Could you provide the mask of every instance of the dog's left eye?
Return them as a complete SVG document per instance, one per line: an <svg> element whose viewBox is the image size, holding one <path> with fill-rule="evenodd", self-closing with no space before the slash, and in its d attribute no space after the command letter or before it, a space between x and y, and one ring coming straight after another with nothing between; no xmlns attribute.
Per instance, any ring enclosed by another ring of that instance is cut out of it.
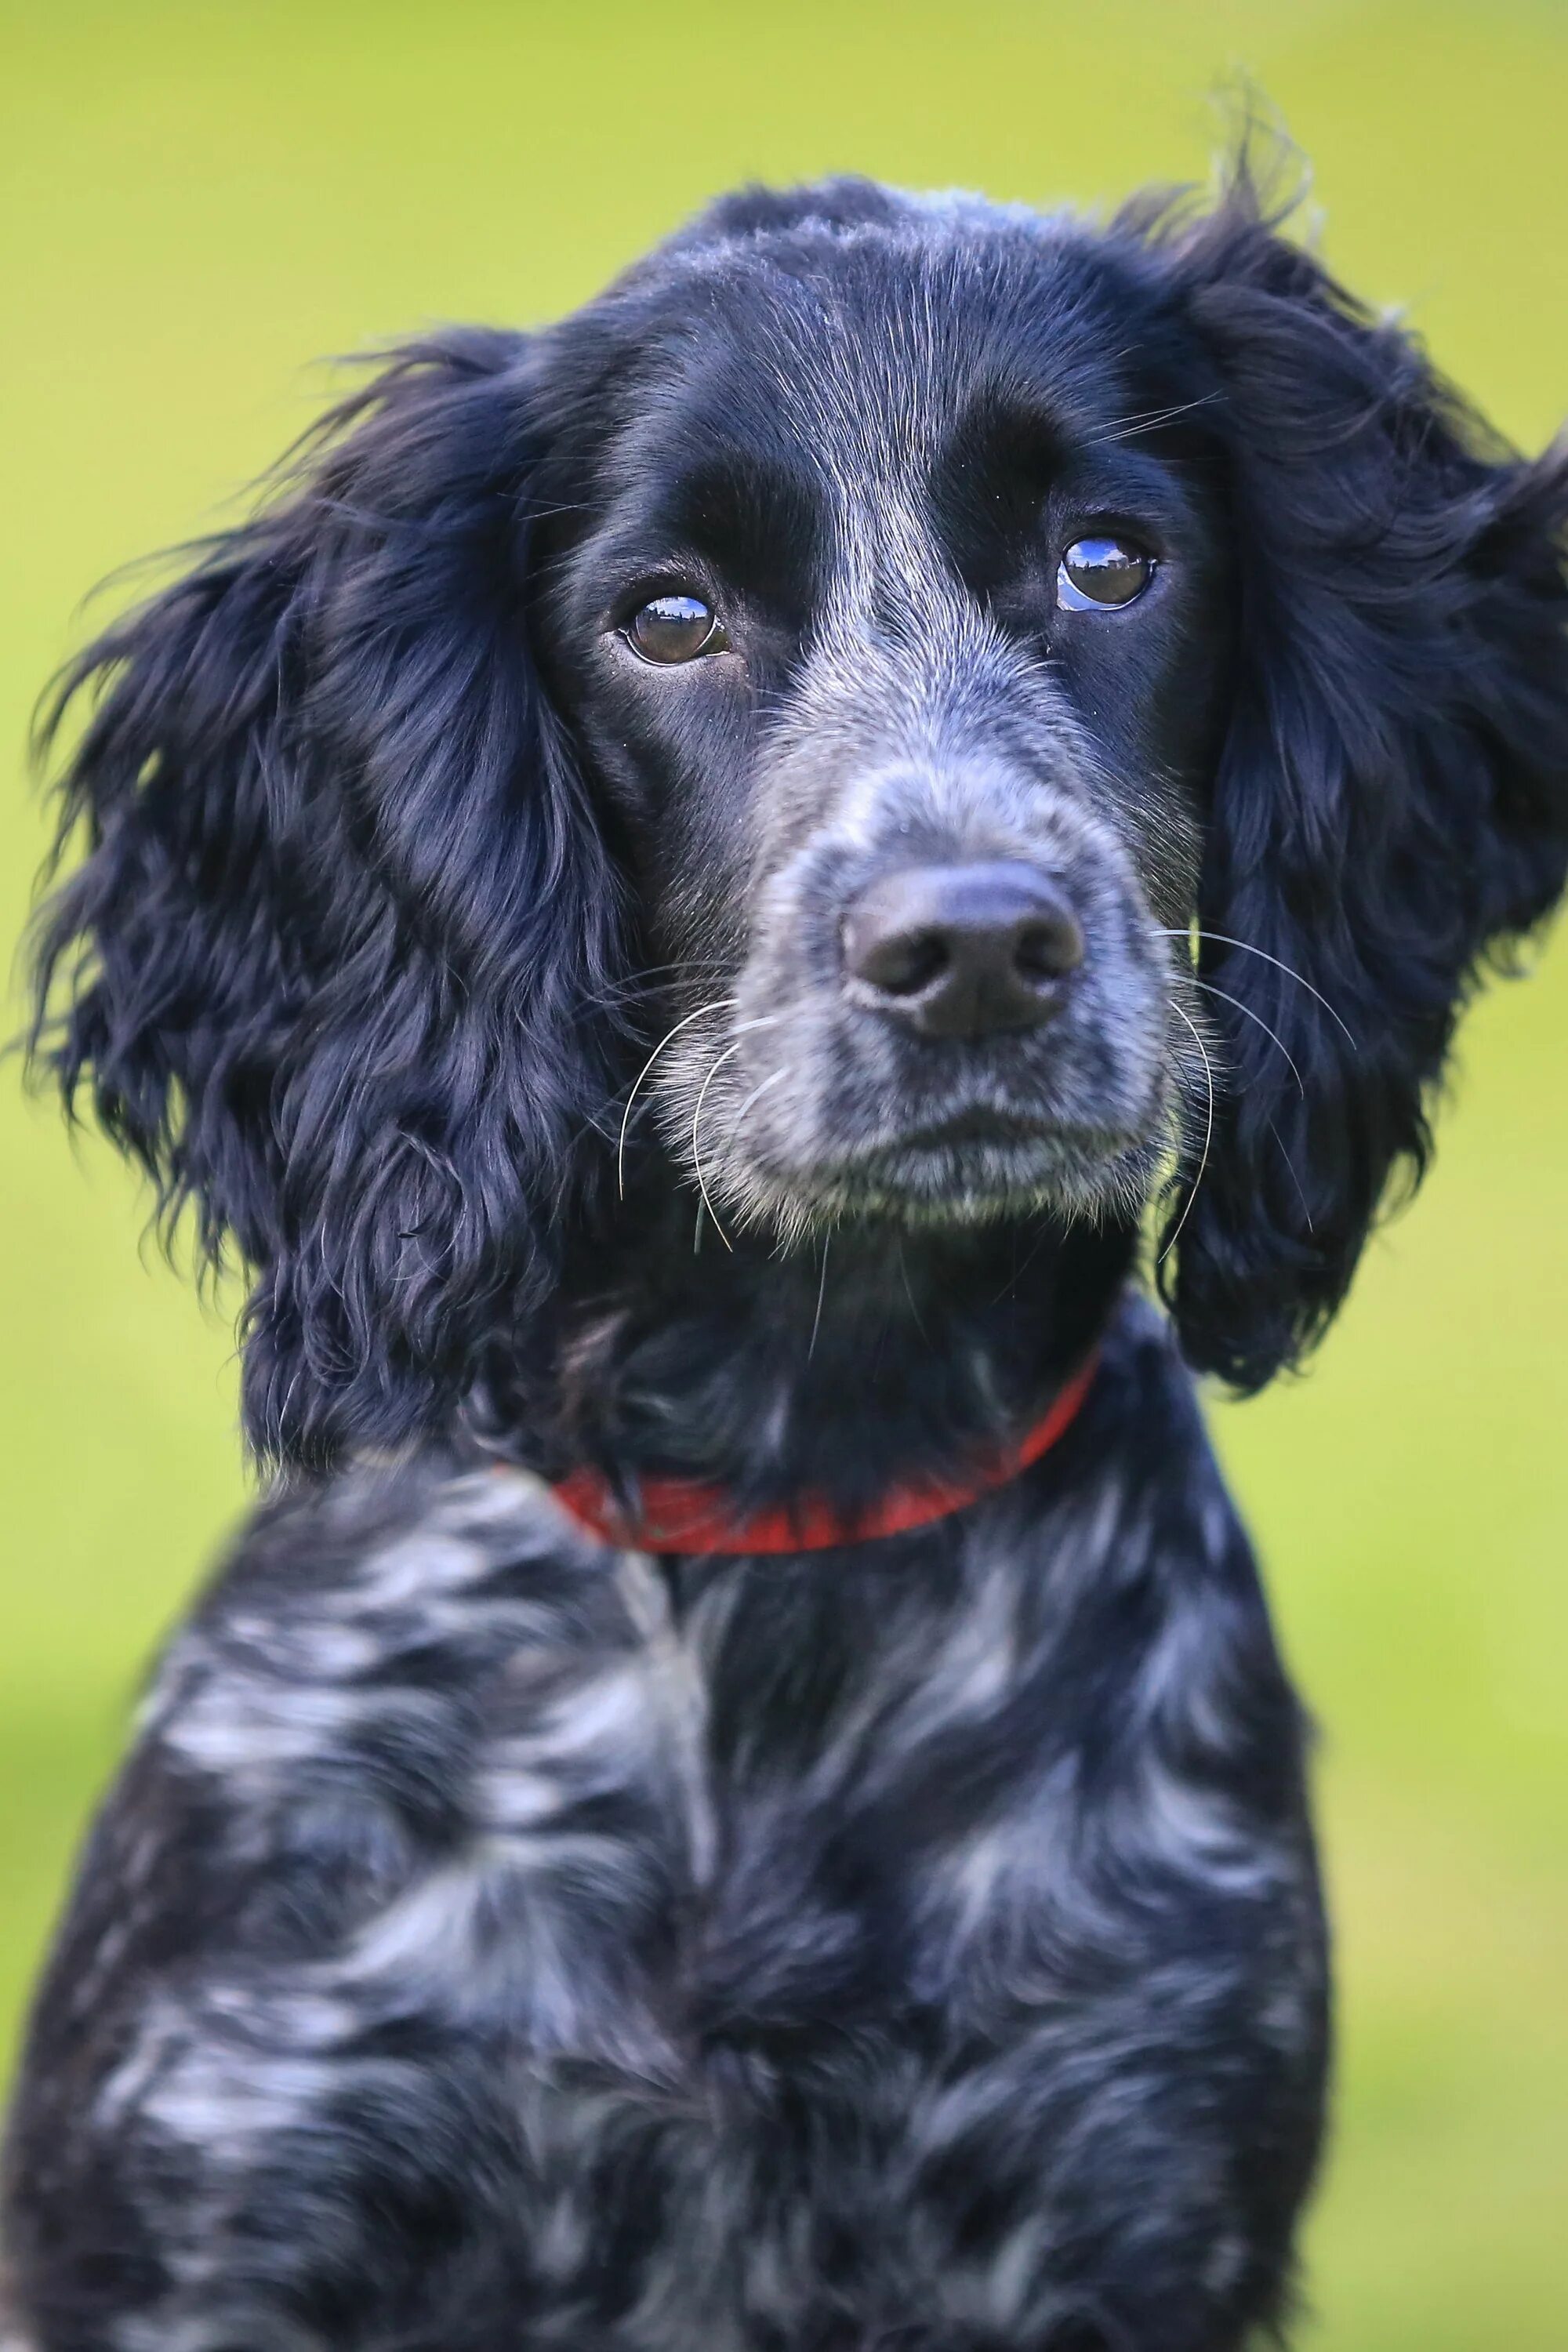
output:
<svg viewBox="0 0 1568 2352"><path fill-rule="evenodd" d="M687 663L701 655L723 650L727 642L714 612L701 598L689 593L674 592L653 597L632 615L624 631L634 650L648 662L665 665Z"/></svg>
<svg viewBox="0 0 1568 2352"><path fill-rule="evenodd" d="M1066 549L1058 569L1057 587L1058 604L1067 610L1084 611L1128 604L1145 590L1155 570L1154 558L1135 544L1115 537L1096 535L1080 538Z"/></svg>

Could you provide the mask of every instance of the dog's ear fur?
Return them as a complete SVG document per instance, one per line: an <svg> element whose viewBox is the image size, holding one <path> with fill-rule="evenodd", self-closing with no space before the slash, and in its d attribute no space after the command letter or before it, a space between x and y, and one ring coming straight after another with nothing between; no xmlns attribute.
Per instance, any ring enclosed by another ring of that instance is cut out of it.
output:
<svg viewBox="0 0 1568 2352"><path fill-rule="evenodd" d="M1524 463L1498 443L1397 326L1374 320L1291 241L1243 169L1225 201L1207 215L1143 212L1121 219L1166 282L1214 372L1205 429L1217 432L1228 490L1240 616L1229 729L1214 781L1199 904L1201 974L1246 1007L1204 998L1218 1041L1211 1144L1200 1181L1195 1150L1170 1205L1163 1273L1188 1358L1247 1391L1302 1355L1337 1308L1391 1175L1417 1181L1430 1145L1426 1113L1459 1008L1484 960L1501 962L1557 900L1568 866L1568 593L1564 576L1568 447Z"/></svg>
<svg viewBox="0 0 1568 2352"><path fill-rule="evenodd" d="M245 1419L264 1455L324 1464L353 1444L396 1445L451 1410L486 1336L512 1328L545 1295L584 1118L606 1093L603 1003L616 967L616 888L562 727L542 692L528 648L523 588L536 446L521 338L457 331L397 353L370 386L334 413L286 489L251 522L209 543L187 575L107 632L68 671L42 728L47 745L83 690L95 703L62 776L61 848L86 829L88 857L42 911L34 1054L72 1102L86 1085L107 1131L153 1174L165 1226L190 1202L202 1251L216 1261L230 1241L256 1279L246 1312Z"/></svg>

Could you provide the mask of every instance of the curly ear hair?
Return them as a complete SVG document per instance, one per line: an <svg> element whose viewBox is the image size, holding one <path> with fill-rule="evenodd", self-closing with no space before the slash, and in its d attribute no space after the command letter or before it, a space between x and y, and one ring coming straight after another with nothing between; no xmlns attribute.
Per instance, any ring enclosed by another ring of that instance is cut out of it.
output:
<svg viewBox="0 0 1568 2352"><path fill-rule="evenodd" d="M96 703L62 778L61 848L85 823L89 855L43 912L33 1054L72 1103L86 1084L107 1131L153 1176L165 1232L189 1202L202 1253L216 1263L230 1236L256 1280L246 1311L245 1421L262 1454L324 1465L350 1444L398 1444L456 1403L485 1335L512 1328L549 1290L584 1118L607 1092L604 1001L616 961L616 886L527 645L523 585L538 441L530 419L526 344L519 336L463 331L406 348L326 422L288 491L249 523L207 543L193 571L94 643L65 675L41 728L45 749L84 689Z"/></svg>
<svg viewBox="0 0 1568 2352"><path fill-rule="evenodd" d="M1195 219L1179 205L1131 207L1118 225L1143 243L1207 354L1239 579L1239 629L1230 724L1215 780L1200 898L1199 973L1246 1008L1206 997L1221 1043L1206 1169L1189 1168L1169 1212L1163 1276L1189 1360L1250 1392L1311 1346L1340 1303L1393 1171L1418 1182L1430 1147L1426 1108L1476 969L1540 922L1561 893L1568 866L1568 591L1564 574L1568 446L1525 463L1501 445L1397 327L1373 319L1279 229L1245 169L1217 209Z"/></svg>

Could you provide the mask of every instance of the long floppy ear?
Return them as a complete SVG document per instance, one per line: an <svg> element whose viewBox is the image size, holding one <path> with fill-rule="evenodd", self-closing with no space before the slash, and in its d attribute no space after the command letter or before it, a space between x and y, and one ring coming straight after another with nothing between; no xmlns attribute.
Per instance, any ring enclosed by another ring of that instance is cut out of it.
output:
<svg viewBox="0 0 1568 2352"><path fill-rule="evenodd" d="M1240 610L1232 714L1212 792L1199 908L1205 1006L1221 1043L1207 1168L1190 1167L1170 1210L1163 1275L1188 1358L1249 1391L1310 1346L1339 1305L1392 1173L1417 1182L1430 1147L1426 1107L1477 969L1540 923L1562 891L1568 865L1568 593L1564 576L1568 447L1525 463L1499 443L1397 327L1373 319L1277 228L1245 173L1215 213L1123 220L1146 243L1213 370L1207 417L1228 481Z"/></svg>
<svg viewBox="0 0 1568 2352"><path fill-rule="evenodd" d="M323 1464L354 1444L397 1444L451 1412L485 1339L514 1329L548 1291L583 1125L606 1092L602 1006L616 963L616 888L559 721L543 697L528 649L523 588L538 446L530 420L528 347L516 336L458 331L405 351L328 421L291 488L250 523L209 543L189 574L104 635L68 672L44 727L46 744L84 688L95 705L62 778L61 847L85 824L88 857L42 912L34 1054L73 1105L84 1084L109 1134L153 1175L164 1227L193 1203L201 1250L215 1262L230 1242L256 1278L245 1316L244 1414L252 1444L267 1455Z"/></svg>

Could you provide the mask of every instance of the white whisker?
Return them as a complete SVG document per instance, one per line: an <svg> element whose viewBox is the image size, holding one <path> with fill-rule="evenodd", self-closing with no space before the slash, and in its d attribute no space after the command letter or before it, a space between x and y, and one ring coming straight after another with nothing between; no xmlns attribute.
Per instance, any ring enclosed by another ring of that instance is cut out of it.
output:
<svg viewBox="0 0 1568 2352"><path fill-rule="evenodd" d="M622 1119L617 1153L617 1189L620 1199L625 1198L624 1164L627 1129L632 1108L639 1089L657 1060L676 1035L700 1019L737 1001L732 995L704 1004L675 1024L658 1042L635 1079L626 1101Z"/></svg>
<svg viewBox="0 0 1568 2352"><path fill-rule="evenodd" d="M1163 1263L1175 1244L1185 1223L1206 1168L1213 1134L1215 1097L1212 1066L1200 1033L1195 1025L1179 1005L1173 1003L1169 1006L1190 1030L1203 1061L1207 1087L1207 1120L1202 1153L1197 1171L1176 1224L1156 1260L1157 1265Z"/></svg>
<svg viewBox="0 0 1568 2352"><path fill-rule="evenodd" d="M1270 1118L1267 1122L1300 1199L1308 1232L1311 1235L1315 1230L1309 1202L1299 1175L1276 1126Z"/></svg>
<svg viewBox="0 0 1568 2352"><path fill-rule="evenodd" d="M1250 954L1268 963L1301 986L1322 1008L1338 1025L1353 1050L1359 1051L1359 1046L1352 1031L1327 998L1296 969L1277 957L1234 937L1200 927L1199 936ZM1186 929L1162 927L1156 929L1155 936L1187 939L1191 936Z"/></svg>
<svg viewBox="0 0 1568 2352"><path fill-rule="evenodd" d="M825 1296L830 1232L824 1231L823 1246L818 1291L806 1359L808 1364L813 1360L822 1317Z"/></svg>
<svg viewBox="0 0 1568 2352"><path fill-rule="evenodd" d="M1266 1021L1238 999L1215 984L1202 979L1194 974L1191 976L1194 986L1226 1002L1264 1032L1276 1046L1287 1063L1296 1082L1302 1099L1306 1099L1306 1091L1299 1067L1278 1034Z"/></svg>
<svg viewBox="0 0 1568 2352"><path fill-rule="evenodd" d="M732 1251L732 1245L713 1207L700 1160L699 1133L700 1120L707 1093L719 1069L742 1047L743 1039L738 1038L711 1063L699 1091L691 1128L691 1144L694 1164L702 1202L705 1206L726 1249ZM763 1022L744 1024L749 1027L769 1024Z"/></svg>
<svg viewBox="0 0 1568 2352"><path fill-rule="evenodd" d="M786 1066L776 1070L758 1086L742 1102L725 1134L724 1142L725 1150L732 1142L745 1117L759 1097L775 1085L792 1075L792 1066Z"/></svg>
<svg viewBox="0 0 1568 2352"><path fill-rule="evenodd" d="M898 1260L901 1282L916 1328L927 1348L931 1344L920 1313L910 1281L902 1240L898 1244Z"/></svg>
<svg viewBox="0 0 1568 2352"><path fill-rule="evenodd" d="M1084 436L1081 446L1089 446L1130 438L1139 432L1154 428L1219 399L1219 393L1210 393L1163 409L1154 409L1110 419L1101 432Z"/></svg>

